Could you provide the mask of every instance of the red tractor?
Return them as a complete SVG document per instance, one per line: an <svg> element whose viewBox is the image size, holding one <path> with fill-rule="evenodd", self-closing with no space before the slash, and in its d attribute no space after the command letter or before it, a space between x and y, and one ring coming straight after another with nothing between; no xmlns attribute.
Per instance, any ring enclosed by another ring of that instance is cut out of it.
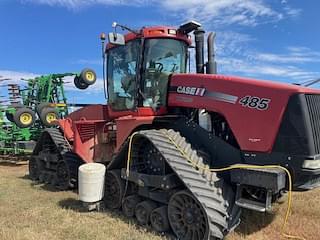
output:
<svg viewBox="0 0 320 240"><path fill-rule="evenodd" d="M179 239L189 240L222 239L240 223L240 208L264 212L288 189L288 178L282 169L264 169L263 165L279 165L290 171L295 189L306 190L318 187L320 183L320 91L301 86L229 76L216 75L213 54L213 33L208 36L208 61L204 62L204 31L197 22L189 22L177 28L169 27L145 27L137 31L115 24L114 28L119 27L130 32L124 36L116 32L108 34L109 42L104 48L104 63L107 67L105 86L108 94L108 104L88 106L70 114L67 118L59 121L59 128L44 130L34 150L32 159L29 164L30 175L33 180L53 184L61 190L76 186L78 167L84 163L96 162L105 163L106 169L104 204L111 209L121 209L126 216L135 216L140 224L150 224L158 232L171 232ZM196 74L187 73L189 57L188 50L191 46L191 31L195 38ZM244 168L236 170L217 172L209 170L230 166L235 164L261 165L259 169Z"/></svg>

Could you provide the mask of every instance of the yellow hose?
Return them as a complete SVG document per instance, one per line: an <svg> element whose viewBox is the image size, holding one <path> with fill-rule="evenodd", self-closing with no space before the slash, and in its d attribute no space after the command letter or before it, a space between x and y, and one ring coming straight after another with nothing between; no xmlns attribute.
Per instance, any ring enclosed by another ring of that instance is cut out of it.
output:
<svg viewBox="0 0 320 240"><path fill-rule="evenodd" d="M210 169L199 165L195 162L186 154L184 150L180 148L176 142L165 132L167 131L160 131L166 137L167 137L176 148L182 154L186 160L194 166L201 170L213 172L220 172L227 171L235 169L280 169L286 172L288 179L289 186L288 187L288 202L285 217L281 229L281 235L289 239L306 240L305 238L297 236L292 235L285 233L285 229L288 222L289 217L292 205L292 177L289 171L284 167L277 165L263 165L265 166L257 165L237 164L222 168L212 168ZM127 160L127 166L126 173L129 177L130 165L131 155L132 143L134 136L139 133L137 131L130 136L128 149Z"/></svg>

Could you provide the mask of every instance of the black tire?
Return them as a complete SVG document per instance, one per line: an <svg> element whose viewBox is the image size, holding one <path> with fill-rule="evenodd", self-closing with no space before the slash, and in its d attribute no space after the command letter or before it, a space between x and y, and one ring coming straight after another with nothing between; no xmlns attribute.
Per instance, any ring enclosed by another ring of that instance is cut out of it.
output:
<svg viewBox="0 0 320 240"><path fill-rule="evenodd" d="M56 125L55 121L59 119L59 115L57 110L54 108L50 107L47 107L43 108L40 114L40 119L43 125L47 127L51 127Z"/></svg>
<svg viewBox="0 0 320 240"><path fill-rule="evenodd" d="M20 108L18 108L17 107L16 112L13 117L14 122L18 127L23 128L27 128L33 125L35 121L35 114L31 109L24 107Z"/></svg>
<svg viewBox="0 0 320 240"><path fill-rule="evenodd" d="M96 77L97 79L95 71L91 70L93 69L86 68L82 70L80 76L81 81L87 84L88 85L93 85L96 81Z"/></svg>
<svg viewBox="0 0 320 240"><path fill-rule="evenodd" d="M5 113L6 117L8 120L8 121L13 122L14 122L13 115L12 113L6 111Z"/></svg>
<svg viewBox="0 0 320 240"><path fill-rule="evenodd" d="M77 76L74 78L74 85L79 89L83 90L89 87L89 85L84 82Z"/></svg>
<svg viewBox="0 0 320 240"><path fill-rule="evenodd" d="M36 107L36 111L40 119L40 116L42 109L46 107L50 107L50 103L46 102L43 102L39 103Z"/></svg>
<svg viewBox="0 0 320 240"><path fill-rule="evenodd" d="M10 122L14 122L13 115L15 114L8 112L10 111L6 111L5 113L6 117ZM15 103L13 104L8 106L8 108L14 108L16 109L24 107L24 105L19 103Z"/></svg>

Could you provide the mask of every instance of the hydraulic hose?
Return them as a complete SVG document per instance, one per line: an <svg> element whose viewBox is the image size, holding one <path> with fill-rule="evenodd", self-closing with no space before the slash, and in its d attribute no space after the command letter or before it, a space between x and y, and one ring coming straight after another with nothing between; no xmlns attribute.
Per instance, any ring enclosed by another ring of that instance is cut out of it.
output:
<svg viewBox="0 0 320 240"><path fill-rule="evenodd" d="M214 172L221 172L236 169L281 169L287 174L288 178L288 199L286 213L282 224L281 231L281 235L286 238L291 239L302 240L306 240L305 238L288 234L285 231L287 225L291 210L292 206L292 178L291 174L288 169L279 165L255 165L237 164L222 168L213 168L205 167L201 166L192 160L184 151L174 140L174 139L167 134L166 130L161 131L161 133L170 140L170 141L186 160L190 163L195 167L196 167L200 170ZM127 157L126 175L129 176L130 172L130 166L132 146L132 142L134 138L139 132L134 132L129 138L129 143Z"/></svg>

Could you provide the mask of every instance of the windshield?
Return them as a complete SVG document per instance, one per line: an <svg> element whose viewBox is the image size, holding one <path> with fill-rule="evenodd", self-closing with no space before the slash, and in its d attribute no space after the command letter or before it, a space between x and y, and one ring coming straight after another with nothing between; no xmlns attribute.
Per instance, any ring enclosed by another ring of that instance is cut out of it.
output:
<svg viewBox="0 0 320 240"><path fill-rule="evenodd" d="M177 73L186 73L187 46L185 42L172 39L148 39L145 44L144 59L144 68L145 70L142 76L143 84L143 98L144 96L143 106L148 107L157 107L165 105L167 89L168 79L170 74Z"/></svg>
<svg viewBox="0 0 320 240"><path fill-rule="evenodd" d="M126 45L117 47L112 49L108 52L108 101L112 108L116 110L125 110L134 108L135 99L136 81L136 74L140 49L140 40L136 40L127 43Z"/></svg>

